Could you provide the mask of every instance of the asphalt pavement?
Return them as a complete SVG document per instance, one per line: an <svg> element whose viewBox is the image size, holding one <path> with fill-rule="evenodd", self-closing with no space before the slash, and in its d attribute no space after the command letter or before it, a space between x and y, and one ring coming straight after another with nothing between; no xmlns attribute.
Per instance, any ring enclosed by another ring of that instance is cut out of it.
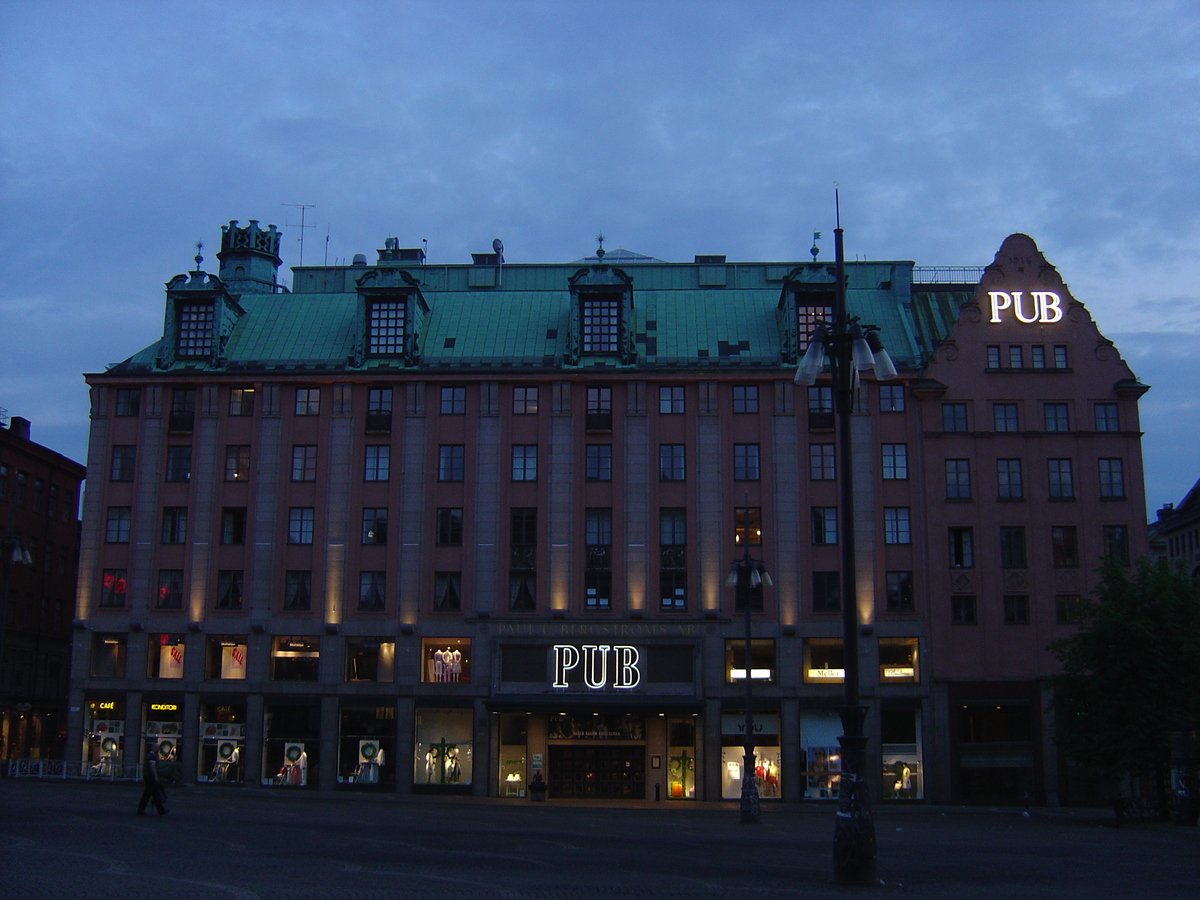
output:
<svg viewBox="0 0 1200 900"><path fill-rule="evenodd" d="M171 790L169 816L135 816L140 786L0 780L0 898L152 898L166 900L233 898L432 898L510 898L514 900L694 898L968 898L972 900L1200 898L1200 828L1153 822L1115 827L1103 811L889 806L875 808L880 885L861 889L832 884L833 806L764 806L760 825L740 825L736 804L641 803L629 805L297 792L211 786Z"/></svg>

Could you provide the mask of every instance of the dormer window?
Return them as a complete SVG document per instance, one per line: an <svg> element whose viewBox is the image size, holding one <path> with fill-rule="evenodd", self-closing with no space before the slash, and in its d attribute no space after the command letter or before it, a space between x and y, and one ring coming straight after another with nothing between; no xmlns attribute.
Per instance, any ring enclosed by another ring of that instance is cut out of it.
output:
<svg viewBox="0 0 1200 900"><path fill-rule="evenodd" d="M373 355L399 355L403 353L406 328L406 304L404 299L393 299L389 300L376 300L368 304L367 353Z"/></svg>
<svg viewBox="0 0 1200 900"><path fill-rule="evenodd" d="M806 350L812 334L819 325L832 323L833 309L831 305L809 305L799 304L797 310L799 349L802 354Z"/></svg>
<svg viewBox="0 0 1200 900"><path fill-rule="evenodd" d="M211 303L202 304L179 304L176 354L178 358L207 358L212 352L212 337L214 317L214 309Z"/></svg>
<svg viewBox="0 0 1200 900"><path fill-rule="evenodd" d="M620 315L621 297L615 293L582 297L582 333L584 353L617 353L619 348Z"/></svg>

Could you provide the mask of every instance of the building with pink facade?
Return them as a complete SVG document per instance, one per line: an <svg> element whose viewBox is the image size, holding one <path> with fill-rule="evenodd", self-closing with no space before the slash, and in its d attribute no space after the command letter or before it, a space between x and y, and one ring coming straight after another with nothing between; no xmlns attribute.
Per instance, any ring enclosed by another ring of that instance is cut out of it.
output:
<svg viewBox="0 0 1200 900"><path fill-rule="evenodd" d="M197 270L168 282L163 339L88 380L93 400L89 469L100 474L85 501L68 747L93 766L120 766L153 740L189 781L291 788L469 793L520 798L539 774L553 797L718 800L740 794L746 677L752 679L757 781L764 800L836 798L843 671L841 604L856 603L874 793L883 801L1052 802L1072 799L1070 773L1057 754L1041 683L1054 667L1045 645L1070 630L1101 555L1147 552L1137 398L1146 390L1028 237L1011 235L987 269L923 269L903 260L846 264L849 312L877 327L901 374L888 384L863 379L853 420L858 596L842 596L838 567L841 530L832 392L826 379L801 389L792 378L811 331L833 307L834 267L828 262L734 263L715 255L675 264L618 250L563 264L508 263L497 253L475 254L471 264L427 266L423 253L388 238L374 263L294 268L290 291L277 284L279 233L253 223L223 228L219 273ZM725 578L748 544L773 581L753 598L751 658L746 660L743 615Z"/></svg>

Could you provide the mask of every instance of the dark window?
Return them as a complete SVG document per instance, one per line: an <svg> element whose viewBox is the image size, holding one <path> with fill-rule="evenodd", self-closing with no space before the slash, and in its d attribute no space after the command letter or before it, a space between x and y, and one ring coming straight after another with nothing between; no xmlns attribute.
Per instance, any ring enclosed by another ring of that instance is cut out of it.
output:
<svg viewBox="0 0 1200 900"><path fill-rule="evenodd" d="M435 572L434 583L434 610L439 611L459 611L461 607L461 573L448 571Z"/></svg>
<svg viewBox="0 0 1200 900"><path fill-rule="evenodd" d="M834 409L832 388L828 386L809 386L807 390L808 404L808 425L810 430L827 430L834 428Z"/></svg>
<svg viewBox="0 0 1200 900"><path fill-rule="evenodd" d="M685 444L660 444L660 481L684 481L686 476L685 453Z"/></svg>
<svg viewBox="0 0 1200 900"><path fill-rule="evenodd" d="M1053 349L1054 357L1054 367L1062 369L1068 368L1067 346L1063 345L1055 345Z"/></svg>
<svg viewBox="0 0 1200 900"><path fill-rule="evenodd" d="M116 394L115 415L119 417L134 417L140 414L141 388L126 389L118 389Z"/></svg>
<svg viewBox="0 0 1200 900"><path fill-rule="evenodd" d="M750 444L734 444L734 480L743 481L758 481L760 477L760 445L756 443Z"/></svg>
<svg viewBox="0 0 1200 900"><path fill-rule="evenodd" d="M738 414L750 414L759 412L759 390L757 385L733 385L732 390L733 413Z"/></svg>
<svg viewBox="0 0 1200 900"><path fill-rule="evenodd" d="M221 526L221 545L240 545L245 543L246 516L247 512L246 507L226 507L222 509Z"/></svg>
<svg viewBox="0 0 1200 900"><path fill-rule="evenodd" d="M361 535L361 543L365 545L385 545L387 540L387 528L388 512L387 508L372 507L362 509Z"/></svg>
<svg viewBox="0 0 1200 900"><path fill-rule="evenodd" d="M311 609L311 598L312 574L310 570L293 570L285 572L285 592L283 606L284 611L306 611Z"/></svg>
<svg viewBox="0 0 1200 900"><path fill-rule="evenodd" d="M687 609L687 575L686 571L660 571L660 601L662 609L683 610Z"/></svg>
<svg viewBox="0 0 1200 900"><path fill-rule="evenodd" d="M840 608L840 574L836 571L812 571L812 608L814 613L837 612Z"/></svg>
<svg viewBox="0 0 1200 900"><path fill-rule="evenodd" d="M136 450L135 445L113 445L112 450L110 472L110 481L132 481L134 477Z"/></svg>
<svg viewBox="0 0 1200 900"><path fill-rule="evenodd" d="M884 507L884 535L886 544L911 544L910 511L909 507Z"/></svg>
<svg viewBox="0 0 1200 900"><path fill-rule="evenodd" d="M734 530L735 538L735 544L740 547L745 545L748 536L750 545L761 545L762 541L761 520L761 507L741 507L734 510L735 516Z"/></svg>
<svg viewBox="0 0 1200 900"><path fill-rule="evenodd" d="M249 416L253 414L254 404L254 390L249 388L232 388L230 391L229 416Z"/></svg>
<svg viewBox="0 0 1200 900"><path fill-rule="evenodd" d="M237 610L242 608L243 602L243 570L220 570L218 574L217 587L217 609L230 610Z"/></svg>
<svg viewBox="0 0 1200 900"><path fill-rule="evenodd" d="M1069 432L1069 404L1057 402L1049 402L1044 404L1044 423L1046 432Z"/></svg>
<svg viewBox="0 0 1200 900"><path fill-rule="evenodd" d="M590 432L610 432L612 428L612 389L608 387L588 387L586 391L587 400L586 421L586 430Z"/></svg>
<svg viewBox="0 0 1200 900"><path fill-rule="evenodd" d="M294 414L298 416L316 416L320 414L320 388L313 387L309 388L296 388Z"/></svg>
<svg viewBox="0 0 1200 900"><path fill-rule="evenodd" d="M390 433L392 422L393 389L388 386L368 389L368 403L366 425L366 431L374 433Z"/></svg>
<svg viewBox="0 0 1200 900"><path fill-rule="evenodd" d="M828 545L837 543L837 507L811 507L812 533L812 544L817 545Z"/></svg>
<svg viewBox="0 0 1200 900"><path fill-rule="evenodd" d="M942 432L967 432L967 412L965 403L943 403L942 408Z"/></svg>
<svg viewBox="0 0 1200 900"><path fill-rule="evenodd" d="M1061 568L1075 568L1079 566L1079 559L1077 537L1077 528L1073 526L1052 526L1052 545L1054 566Z"/></svg>
<svg viewBox="0 0 1200 900"><path fill-rule="evenodd" d="M904 480L908 479L907 456L907 445L903 443L894 444L884 443L882 447L882 476L884 480Z"/></svg>
<svg viewBox="0 0 1200 900"><path fill-rule="evenodd" d="M1056 596L1056 622L1061 625L1078 625L1082 620L1081 597L1077 594L1061 594Z"/></svg>
<svg viewBox="0 0 1200 900"><path fill-rule="evenodd" d="M192 358L205 357L211 352L214 311L212 304L183 304L179 306L177 343L177 355L182 358Z"/></svg>
<svg viewBox="0 0 1200 900"><path fill-rule="evenodd" d="M250 461L251 449L249 445L227 445L225 459L225 481L248 481L250 473Z"/></svg>
<svg viewBox="0 0 1200 900"><path fill-rule="evenodd" d="M405 332L405 302L401 300L374 301L368 305L367 354L396 355L403 352Z"/></svg>
<svg viewBox="0 0 1200 900"><path fill-rule="evenodd" d="M289 512L288 535L288 544L308 545L313 543L315 514L314 508L290 508Z"/></svg>
<svg viewBox="0 0 1200 900"><path fill-rule="evenodd" d="M1125 489L1123 473L1123 461L1119 458L1100 458L1099 463L1100 497L1110 499L1120 499L1125 497Z"/></svg>
<svg viewBox="0 0 1200 900"><path fill-rule="evenodd" d="M586 553L585 570L610 570L612 565L611 553L612 547L612 512L610 508L587 508L585 512L585 549Z"/></svg>
<svg viewBox="0 0 1200 900"><path fill-rule="evenodd" d="M888 612L913 612L915 608L915 595L913 583L913 576L911 571L888 571L886 575L886 607Z"/></svg>
<svg viewBox="0 0 1200 900"><path fill-rule="evenodd" d="M973 554L973 529L969 527L950 527L948 532L949 540L949 563L951 568L970 568L974 567Z"/></svg>
<svg viewBox="0 0 1200 900"><path fill-rule="evenodd" d="M880 391L880 412L904 412L905 406L904 389L902 385L882 384L878 387Z"/></svg>
<svg viewBox="0 0 1200 900"><path fill-rule="evenodd" d="M1011 345L1008 347L1009 355L1009 367L1017 369L1023 368L1023 354L1021 345Z"/></svg>
<svg viewBox="0 0 1200 900"><path fill-rule="evenodd" d="M582 303L582 349L584 353L613 353L618 350L619 334L620 296L606 295L594 298L583 298Z"/></svg>
<svg viewBox="0 0 1200 900"><path fill-rule="evenodd" d="M512 446L512 455L511 468L513 481L537 481L537 471L538 449L536 444L521 444Z"/></svg>
<svg viewBox="0 0 1200 900"><path fill-rule="evenodd" d="M1048 471L1049 498L1054 499L1066 499L1074 497L1072 470L1072 461L1068 459L1050 459L1047 461Z"/></svg>
<svg viewBox="0 0 1200 900"><path fill-rule="evenodd" d="M611 481L612 475L612 446L607 444L588 444L585 449L585 476L587 481Z"/></svg>
<svg viewBox="0 0 1200 900"><path fill-rule="evenodd" d="M166 474L166 482L185 482L190 479L191 445L172 445L167 447Z"/></svg>
<svg viewBox="0 0 1200 900"><path fill-rule="evenodd" d="M522 508L510 509L510 570L531 571L536 567L537 521L537 508Z"/></svg>
<svg viewBox="0 0 1200 900"><path fill-rule="evenodd" d="M291 481L296 482L310 482L316 480L317 457L317 445L294 445L292 449L292 464Z"/></svg>
<svg viewBox="0 0 1200 900"><path fill-rule="evenodd" d="M108 507L107 514L105 542L110 543L128 543L130 538L131 507Z"/></svg>
<svg viewBox="0 0 1200 900"><path fill-rule="evenodd" d="M1028 595L1005 595L1003 599L1004 621L1005 625L1028 625L1030 620L1029 599Z"/></svg>
<svg viewBox="0 0 1200 900"><path fill-rule="evenodd" d="M1027 561L1025 528L1021 526L1000 526L1001 567L1005 569L1023 569L1027 567Z"/></svg>
<svg viewBox="0 0 1200 900"><path fill-rule="evenodd" d="M436 514L436 545L441 546L461 546L463 535L463 508L438 508Z"/></svg>
<svg viewBox="0 0 1200 900"><path fill-rule="evenodd" d="M1041 345L1033 345L1031 348L1031 364L1034 369L1044 369L1046 365L1045 347Z"/></svg>
<svg viewBox="0 0 1200 900"><path fill-rule="evenodd" d="M124 608L125 600L127 589L127 569L106 568L102 570L101 587L99 602L100 608Z"/></svg>
<svg viewBox="0 0 1200 900"><path fill-rule="evenodd" d="M439 445L439 459L438 480L442 482L460 482L464 480L465 462L465 445Z"/></svg>
<svg viewBox="0 0 1200 900"><path fill-rule="evenodd" d="M585 571L585 608L589 610L607 610L611 608L612 578L610 571Z"/></svg>
<svg viewBox="0 0 1200 900"><path fill-rule="evenodd" d="M513 387L513 414L528 414L533 415L538 413L539 400L538 387Z"/></svg>
<svg viewBox="0 0 1200 900"><path fill-rule="evenodd" d="M684 410L684 386L659 386L659 414L682 414Z"/></svg>
<svg viewBox="0 0 1200 900"><path fill-rule="evenodd" d="M995 403L993 407L994 428L995 432L1019 432L1018 411L1018 406L1014 403Z"/></svg>
<svg viewBox="0 0 1200 900"><path fill-rule="evenodd" d="M365 571L360 573L360 582L358 606L358 611L383 611L385 607L385 573L381 571Z"/></svg>
<svg viewBox="0 0 1200 900"><path fill-rule="evenodd" d="M660 564L662 570L684 570L686 566L686 510L682 508L661 508L660 513Z"/></svg>
<svg viewBox="0 0 1200 900"><path fill-rule="evenodd" d="M390 477L390 445L369 445L365 447L364 470L364 480L368 482L387 482Z"/></svg>
<svg viewBox="0 0 1200 900"><path fill-rule="evenodd" d="M465 399L466 391L465 386L445 386L440 389L440 412L444 415L465 415Z"/></svg>
<svg viewBox="0 0 1200 900"><path fill-rule="evenodd" d="M986 349L987 359L987 368L992 369L998 369L1001 365L1000 345L988 345Z"/></svg>
<svg viewBox="0 0 1200 900"><path fill-rule="evenodd" d="M1099 432L1119 432L1118 405L1115 403L1105 403L1096 403L1094 407L1095 423L1095 430Z"/></svg>
<svg viewBox="0 0 1200 900"><path fill-rule="evenodd" d="M1023 495L1021 459L997 459L997 490L999 499L1021 499Z"/></svg>
<svg viewBox="0 0 1200 900"><path fill-rule="evenodd" d="M945 490L947 499L969 499L971 495L970 474L970 462L966 459L946 459L945 464Z"/></svg>
<svg viewBox="0 0 1200 900"><path fill-rule="evenodd" d="M834 444L809 444L810 480L834 480L836 476L835 449Z"/></svg>
<svg viewBox="0 0 1200 900"><path fill-rule="evenodd" d="M972 595L956 595L951 597L951 621L953 625L977 625L976 597Z"/></svg>
<svg viewBox="0 0 1200 900"><path fill-rule="evenodd" d="M514 611L530 612L536 610L536 578L534 573L510 573L509 598L509 610Z"/></svg>
<svg viewBox="0 0 1200 900"><path fill-rule="evenodd" d="M187 522L187 507L166 507L163 509L161 538L163 544L181 544L186 542Z"/></svg>
<svg viewBox="0 0 1200 900"><path fill-rule="evenodd" d="M1123 565L1129 565L1130 559L1128 526L1123 525L1103 526L1103 533L1104 555L1110 556Z"/></svg>
<svg viewBox="0 0 1200 900"><path fill-rule="evenodd" d="M818 326L827 325L832 322L833 314L833 307L825 305L797 304L797 316L799 347L800 352L804 352L807 348L811 336Z"/></svg>
<svg viewBox="0 0 1200 900"><path fill-rule="evenodd" d="M161 609L181 609L183 596L183 571L176 569L159 569L158 589L155 607Z"/></svg>
<svg viewBox="0 0 1200 900"><path fill-rule="evenodd" d="M194 388L175 388L172 393L172 402L168 428L171 433L191 433L193 429L196 392Z"/></svg>

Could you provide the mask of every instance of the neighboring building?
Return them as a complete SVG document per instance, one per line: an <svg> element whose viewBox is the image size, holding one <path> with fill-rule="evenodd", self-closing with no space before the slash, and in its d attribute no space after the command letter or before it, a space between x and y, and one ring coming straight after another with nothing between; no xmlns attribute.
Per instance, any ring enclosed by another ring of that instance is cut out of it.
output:
<svg viewBox="0 0 1200 900"><path fill-rule="evenodd" d="M1170 563L1183 566L1194 576L1200 576L1200 480L1189 491L1177 507L1169 504L1158 510L1156 521L1149 524L1152 544L1155 549L1155 556L1167 559Z"/></svg>
<svg viewBox="0 0 1200 900"><path fill-rule="evenodd" d="M739 796L746 669L751 671L762 796L794 801L836 796L842 684L837 460L830 383L798 390L792 376L811 330L833 306L833 265L819 262L729 263L720 255L675 264L618 251L566 264L511 264L484 252L469 265L424 265L424 254L388 239L375 264L295 268L292 293L277 287L279 234L255 223L223 229L219 277L198 270L168 282L163 339L103 373L92 374L91 468L102 475L87 496L78 605L69 751L101 766L137 757L141 739L153 739L195 780L520 796L539 770L554 796L717 800ZM1145 390L1027 236L1009 236L987 270L922 270L902 261L847 263L849 311L879 328L902 373L895 383L863 382L853 423L864 697L876 793L883 799L1052 803L1065 788L1041 689L1054 664L1046 643L1069 632L1101 555L1147 552L1137 399ZM743 621L725 577L747 542L774 578L754 615L751 660L744 659Z"/></svg>
<svg viewBox="0 0 1200 900"><path fill-rule="evenodd" d="M9 760L63 758L66 711L79 543L78 496L85 470L80 464L30 440L30 421L15 416L6 424L0 421L0 765Z"/></svg>

